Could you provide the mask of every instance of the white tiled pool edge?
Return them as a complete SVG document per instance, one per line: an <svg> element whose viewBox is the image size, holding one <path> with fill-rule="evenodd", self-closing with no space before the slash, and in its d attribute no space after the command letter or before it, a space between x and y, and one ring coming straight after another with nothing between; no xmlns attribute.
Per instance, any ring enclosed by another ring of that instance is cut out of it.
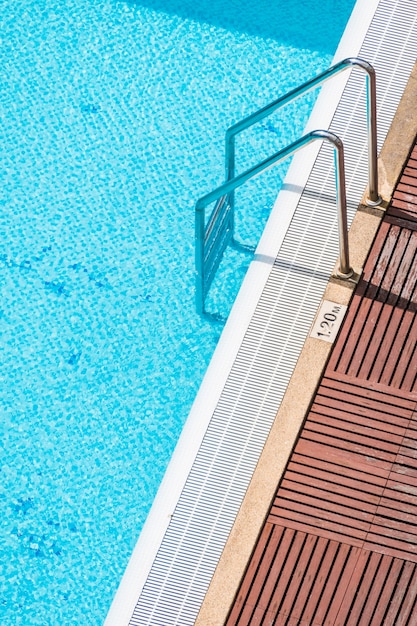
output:
<svg viewBox="0 0 417 626"><path fill-rule="evenodd" d="M121 626L129 622L142 588L146 581L162 539L170 524L171 518L191 469L224 387L227 378L254 312L257 303L270 274L272 265L298 202L299 194L291 191L292 185L303 188L318 150L317 147L302 153L294 161L286 180L286 188L280 196L257 251L257 260L252 264L204 380L146 524L133 554L106 622L108 626L115 624ZM378 4L377 0L372 2L358 3L337 53L337 60L358 54L365 33ZM313 121L308 126L316 128L327 128L347 78L345 75L322 92L319 102L313 113ZM393 6L402 3L380 0ZM282 233L280 240L274 234L278 232ZM165 625L175 623L167 618ZM359 5L366 4L365 12ZM131 621L138 624L146 623L142 621ZM148 621L154 625L160 621Z"/></svg>

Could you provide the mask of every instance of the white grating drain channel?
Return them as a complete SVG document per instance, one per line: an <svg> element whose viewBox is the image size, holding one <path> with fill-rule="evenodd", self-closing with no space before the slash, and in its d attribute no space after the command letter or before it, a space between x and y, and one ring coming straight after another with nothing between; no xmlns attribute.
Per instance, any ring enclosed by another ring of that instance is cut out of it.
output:
<svg viewBox="0 0 417 626"><path fill-rule="evenodd" d="M320 149L314 165L266 282L184 485L129 622L129 626L191 626L195 620L277 411L323 295L324 290L338 255L338 244L333 165L333 151L324 144ZM380 0L360 49L343 50L343 56L359 56L374 65L377 74L379 147L385 138L414 63L417 46L417 16L413 0ZM365 80L362 72L354 70L349 77L329 128L345 142L349 222L353 216L367 183L367 154L365 108ZM115 618L110 624L125 624ZM262 254L258 253L258 261L262 263Z"/></svg>

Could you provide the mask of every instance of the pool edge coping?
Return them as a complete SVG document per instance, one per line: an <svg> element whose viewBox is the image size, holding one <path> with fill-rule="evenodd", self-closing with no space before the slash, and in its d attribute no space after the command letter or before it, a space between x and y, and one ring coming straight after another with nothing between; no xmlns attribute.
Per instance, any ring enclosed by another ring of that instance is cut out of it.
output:
<svg viewBox="0 0 417 626"><path fill-rule="evenodd" d="M302 350L251 480L197 617L195 626L220 626L224 624L232 605L277 487L282 476L334 344L308 337ZM354 270L359 273L362 268L398 179L417 133L417 110L411 104L417 100L417 60L414 65L378 159L379 186L383 201L382 209L366 207L363 197L349 231L351 257ZM346 284L332 277L328 283L323 299L345 305L349 305L354 289L355 283Z"/></svg>

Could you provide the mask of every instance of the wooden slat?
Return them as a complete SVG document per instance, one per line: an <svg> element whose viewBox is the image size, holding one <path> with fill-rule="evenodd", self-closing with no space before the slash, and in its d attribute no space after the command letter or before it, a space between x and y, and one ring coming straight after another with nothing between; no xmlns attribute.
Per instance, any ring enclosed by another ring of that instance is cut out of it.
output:
<svg viewBox="0 0 417 626"><path fill-rule="evenodd" d="M412 176L417 179L417 160L413 159L409 159L407 166L404 169L404 175L407 176Z"/></svg>
<svg viewBox="0 0 417 626"><path fill-rule="evenodd" d="M404 169L394 193L390 206L388 207L387 214L398 218L404 218L410 221L417 221L417 163L416 154L413 152Z"/></svg>
<svg viewBox="0 0 417 626"><path fill-rule="evenodd" d="M384 554L388 554L399 558L417 562L417 546L409 541L407 536L403 534L402 539L387 535L389 528L375 525L372 528L377 532L369 532L363 545L365 549L380 552Z"/></svg>
<svg viewBox="0 0 417 626"><path fill-rule="evenodd" d="M409 486L416 487L417 485L417 478L409 473L406 467L398 465L397 466L393 466L393 468L389 475L390 482L393 481L397 483L397 485L402 485L403 489L407 489Z"/></svg>
<svg viewBox="0 0 417 626"><path fill-rule="evenodd" d="M397 455L396 461L393 467L393 472L405 474L409 477L417 478L417 463L415 459L406 454L404 454L404 450L402 450L401 454Z"/></svg>
<svg viewBox="0 0 417 626"><path fill-rule="evenodd" d="M393 198L401 201L410 205L417 205L417 198L412 189L404 185L399 184L395 192Z"/></svg>
<svg viewBox="0 0 417 626"><path fill-rule="evenodd" d="M361 328L361 340L353 349L350 363L347 372L363 379L372 379L373 364L379 355L383 335L392 335L389 328L393 312L393 307L386 304L389 298L393 299L393 290L394 278L399 281L402 276L404 282L414 259L414 251L411 247L411 253L404 258L404 248L408 248L408 243L411 232L406 230L399 231L393 226L390 234L396 238L395 246L391 253L390 266L380 284L380 289L378 293L378 299L374 300L366 313L355 321ZM398 376L403 376L403 371L396 359L393 363L394 374L400 369ZM403 283L396 285L396 290L401 290ZM400 277L399 270L402 263L402 273ZM402 386L400 381L394 386ZM398 337L398 329L394 336ZM382 359L386 357L381 353ZM405 308L404 302L401 308ZM408 366L405 361L404 366ZM406 335L404 331L404 340Z"/></svg>
<svg viewBox="0 0 417 626"><path fill-rule="evenodd" d="M394 308L391 314L389 328L389 332L385 332L381 338L379 353L379 358L376 358L372 366L372 377L377 380L389 383L394 366L394 364L397 359L396 354L400 353L401 349L398 343L403 342L405 337L404 332L401 331L401 327L404 323L408 326L405 316L405 312L400 308Z"/></svg>
<svg viewBox="0 0 417 626"><path fill-rule="evenodd" d="M395 457L395 451L389 452L378 449L377 444L374 448L367 444L366 439L352 436L350 440L342 439L343 433L340 429L339 433L327 433L317 432L310 428L305 427L303 434L304 438L310 442L316 442L326 447L328 449L333 448L335 454L338 448L345 453L347 453L353 460L356 455L364 459L368 463L373 463L381 468L389 470Z"/></svg>
<svg viewBox="0 0 417 626"><path fill-rule="evenodd" d="M410 546L410 551L417 552L417 529L415 516L406 514L401 516L399 512L397 518L392 515L392 511L379 506L368 535L380 533L389 546L391 539L400 542L407 542Z"/></svg>
<svg viewBox="0 0 417 626"><path fill-rule="evenodd" d="M397 197L394 197L391 206L390 211L390 215L399 219L412 220L417 220L417 205L410 202L404 201Z"/></svg>
<svg viewBox="0 0 417 626"><path fill-rule="evenodd" d="M400 178L396 189L394 190L393 199L388 209L388 214L394 215L398 215L397 210L397 201L403 202L405 206L401 207L402 211L402 215L406 215L411 220L417 218L417 164L416 151L413 150ZM405 198L400 196L400 194L405 194Z"/></svg>
<svg viewBox="0 0 417 626"><path fill-rule="evenodd" d="M396 189L401 191L405 188L410 188L409 192L417 197L417 182L416 177L412 175L412 173L408 174L404 171L397 185Z"/></svg>
<svg viewBox="0 0 417 626"><path fill-rule="evenodd" d="M340 585L340 581L343 581L344 576L348 576L355 567L360 551L356 548L351 548L341 543L335 557L330 565L327 579L322 587L318 603L314 612L311 623L323 624L333 604L335 595Z"/></svg>
<svg viewBox="0 0 417 626"><path fill-rule="evenodd" d="M386 489L384 491L384 495L381 499L381 505L386 501L394 501L396 507L400 507L403 505L406 507L417 506L417 485L401 484L390 479L387 483Z"/></svg>
<svg viewBox="0 0 417 626"><path fill-rule="evenodd" d="M383 495L381 498L379 503L381 508L392 509L395 515L400 515L403 513L412 513L413 515L417 515L417 500L415 495L406 498L407 494L398 494L396 491L385 489ZM399 496L403 496L401 500Z"/></svg>

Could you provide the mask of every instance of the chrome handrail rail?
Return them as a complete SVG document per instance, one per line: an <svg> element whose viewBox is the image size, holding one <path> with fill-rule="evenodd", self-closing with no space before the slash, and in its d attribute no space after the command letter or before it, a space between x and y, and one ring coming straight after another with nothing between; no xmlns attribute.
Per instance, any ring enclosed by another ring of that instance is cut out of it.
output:
<svg viewBox="0 0 417 626"><path fill-rule="evenodd" d="M335 175L338 219L340 264L338 274L343 278L350 278L354 272L350 266L349 255L347 217L345 172L344 161L344 149L342 140L336 135L330 131L324 130L316 130L307 134L271 156L225 183L197 200L195 207L195 224L196 284L196 306L199 314L204 314L205 297L209 286L206 284L204 268L206 231L205 226L205 209L210 203L225 197L249 180L282 161L315 140L327 140L334 146L336 177Z"/></svg>
<svg viewBox="0 0 417 626"><path fill-rule="evenodd" d="M367 81L367 121L368 143L368 198L365 202L370 206L377 206L383 201L378 192L377 145L376 100L376 77L374 67L366 61L356 57L351 57L343 60L296 88L231 126L226 130L225 143L225 162L226 170L225 181L235 179L235 136L263 119L278 109L325 82L332 77L352 67L356 66L366 71ZM229 199L232 215L234 211L234 189L230 194Z"/></svg>

